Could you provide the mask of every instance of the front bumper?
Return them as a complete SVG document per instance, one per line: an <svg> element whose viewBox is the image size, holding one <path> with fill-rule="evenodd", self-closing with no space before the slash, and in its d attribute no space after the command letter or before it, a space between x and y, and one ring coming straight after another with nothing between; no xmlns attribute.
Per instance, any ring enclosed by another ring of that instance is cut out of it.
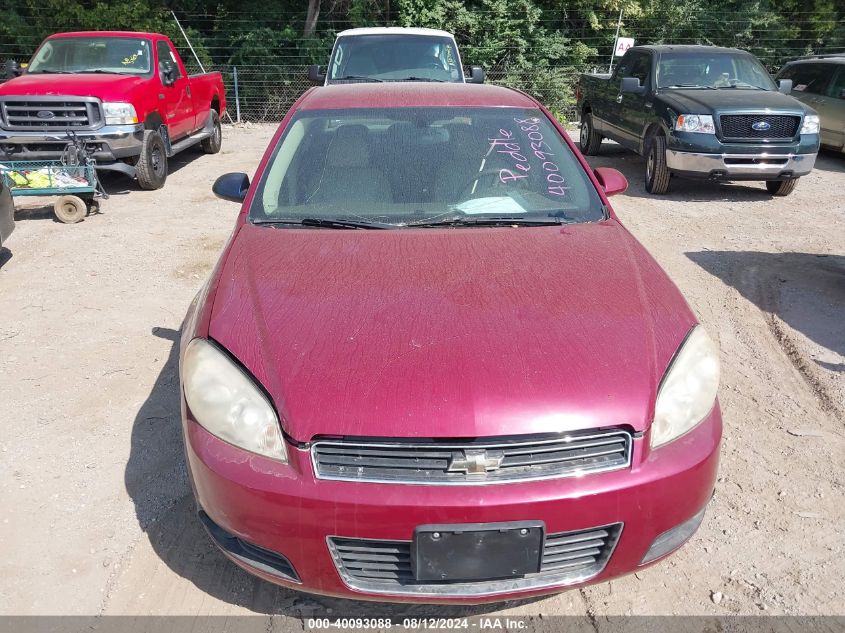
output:
<svg viewBox="0 0 845 633"><path fill-rule="evenodd" d="M98 164L106 164L140 156L143 139L144 129L142 124L128 125L105 126L95 130L75 132L76 137L94 147L93 157ZM0 160L55 160L60 158L65 147L71 141L67 134L55 132L47 133L35 131L11 131L0 129Z"/></svg>
<svg viewBox="0 0 845 633"><path fill-rule="evenodd" d="M666 150L666 164L671 172L681 175L704 177L729 180L781 180L799 177L810 173L814 166L817 153L796 154L790 153L785 154L764 152L755 154L721 153L703 153L673 150Z"/></svg>
<svg viewBox="0 0 845 633"><path fill-rule="evenodd" d="M540 595L636 572L656 538L700 513L711 496L716 478L722 419L717 405L706 420L682 438L651 453L647 448L647 436L634 439L633 466L623 470L557 480L450 487L316 480L308 451L288 446L290 463L286 465L242 451L214 437L187 416L183 422L190 475L201 514L215 541L229 558L252 573L277 584L314 593L350 598L418 602L478 603ZM514 521L544 521L547 535L622 524L621 532L604 567L592 576L540 582L529 577L500 581L401 587L352 584L335 563L330 546L333 538L409 542L417 526L429 524L498 523ZM289 563L293 573L279 573ZM252 560L249 551L259 552Z"/></svg>

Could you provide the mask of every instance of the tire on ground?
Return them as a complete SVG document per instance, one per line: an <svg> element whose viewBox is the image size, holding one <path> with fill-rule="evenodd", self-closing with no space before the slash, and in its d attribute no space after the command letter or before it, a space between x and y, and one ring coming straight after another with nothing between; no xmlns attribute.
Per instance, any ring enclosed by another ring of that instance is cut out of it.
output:
<svg viewBox="0 0 845 633"><path fill-rule="evenodd" d="M646 159L645 187L647 192L657 195L664 194L668 191L671 174L666 163L666 138L661 135L657 135L652 139Z"/></svg>
<svg viewBox="0 0 845 633"><path fill-rule="evenodd" d="M77 223L83 220L88 214L88 206L85 201L78 197L73 195L65 195L58 198L54 203L54 212L56 216L61 222L69 224Z"/></svg>
<svg viewBox="0 0 845 633"><path fill-rule="evenodd" d="M140 187L145 190L154 190L162 188L166 181L168 168L167 163L167 155L163 139L157 130L146 130L143 137L142 148L136 167L137 180Z"/></svg>
<svg viewBox="0 0 845 633"><path fill-rule="evenodd" d="M584 155L596 155L599 153L603 137L595 131L591 113L585 112L582 117L581 127L579 139L579 144L581 151Z"/></svg>
<svg viewBox="0 0 845 633"><path fill-rule="evenodd" d="M222 144L222 131L219 113L212 109L210 114L212 121L212 134L209 138L205 139L201 142L201 149L208 154L215 154L220 151Z"/></svg>
<svg viewBox="0 0 845 633"><path fill-rule="evenodd" d="M777 196L787 196L793 191L798 181L798 177L793 179L778 181L766 181L766 187L770 194Z"/></svg>

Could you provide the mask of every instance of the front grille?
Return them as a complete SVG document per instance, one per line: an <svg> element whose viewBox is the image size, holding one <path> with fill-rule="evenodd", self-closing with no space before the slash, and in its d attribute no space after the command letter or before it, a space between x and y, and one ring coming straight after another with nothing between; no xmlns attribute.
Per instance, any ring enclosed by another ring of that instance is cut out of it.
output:
<svg viewBox="0 0 845 633"><path fill-rule="evenodd" d="M770 115L739 114L735 115L720 115L720 122L723 138L730 139L790 139L795 136L801 121L800 116L792 115ZM760 130L753 127L757 123L769 125L767 129Z"/></svg>
<svg viewBox="0 0 845 633"><path fill-rule="evenodd" d="M74 131L91 130L101 125L103 120L99 103L95 99L87 98L12 97L0 98L0 121L5 129L19 131Z"/></svg>
<svg viewBox="0 0 845 633"><path fill-rule="evenodd" d="M317 478L369 482L427 484L472 484L559 478L624 468L631 464L631 435L626 431L614 429L554 436L514 437L460 442L435 440L416 442L386 440L382 441L330 440L315 442L312 449L312 458Z"/></svg>
<svg viewBox="0 0 845 633"><path fill-rule="evenodd" d="M447 581L422 583L415 580L411 562L411 542L329 537L328 543L331 554L341 576L350 587L378 593L450 594L455 595L489 594L507 590L578 583L599 574L605 567L621 535L622 523L607 526L546 535L540 571L517 578L468 582Z"/></svg>

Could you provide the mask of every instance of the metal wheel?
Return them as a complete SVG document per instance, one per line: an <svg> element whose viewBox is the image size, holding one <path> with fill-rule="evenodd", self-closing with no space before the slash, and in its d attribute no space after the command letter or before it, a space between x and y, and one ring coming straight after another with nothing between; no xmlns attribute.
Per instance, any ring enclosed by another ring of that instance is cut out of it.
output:
<svg viewBox="0 0 845 633"><path fill-rule="evenodd" d="M88 213L88 205L79 197L72 195L58 197L54 204L54 212L56 216L61 222L69 224L77 223L83 220Z"/></svg>

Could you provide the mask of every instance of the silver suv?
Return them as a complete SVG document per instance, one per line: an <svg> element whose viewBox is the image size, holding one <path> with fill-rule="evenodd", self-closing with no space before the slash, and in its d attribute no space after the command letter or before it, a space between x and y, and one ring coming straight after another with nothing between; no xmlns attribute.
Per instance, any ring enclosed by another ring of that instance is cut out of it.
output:
<svg viewBox="0 0 845 633"><path fill-rule="evenodd" d="M793 83L791 95L816 110L820 117L820 141L822 146L832 149L845 152L845 53L831 55L821 55L797 59L786 63L777 75L777 79L790 79Z"/></svg>

